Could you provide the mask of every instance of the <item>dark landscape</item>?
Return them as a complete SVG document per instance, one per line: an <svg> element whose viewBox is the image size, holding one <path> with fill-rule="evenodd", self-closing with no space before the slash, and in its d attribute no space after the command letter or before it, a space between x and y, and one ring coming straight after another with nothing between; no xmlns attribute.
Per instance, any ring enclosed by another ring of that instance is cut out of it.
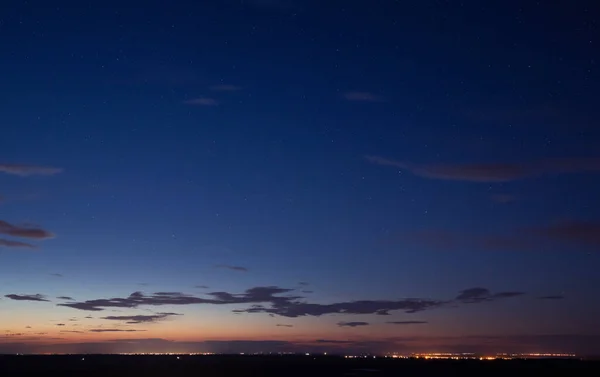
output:
<svg viewBox="0 0 600 377"><path fill-rule="evenodd" d="M179 356L173 355L161 356L77 355L53 356L0 356L0 376L27 376L51 374L55 376L201 376L209 377L216 376L385 376L565 376L597 376L600 369L600 361L569 360L496 360L490 361L468 360L428 360L377 358L349 359L333 356L320 357L304 356L242 356L238 355L224 356Z"/></svg>

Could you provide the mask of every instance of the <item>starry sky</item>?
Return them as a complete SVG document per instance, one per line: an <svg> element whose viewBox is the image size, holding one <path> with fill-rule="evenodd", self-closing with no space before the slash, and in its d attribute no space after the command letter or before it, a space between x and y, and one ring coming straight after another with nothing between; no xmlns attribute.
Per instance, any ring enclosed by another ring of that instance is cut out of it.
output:
<svg viewBox="0 0 600 377"><path fill-rule="evenodd" d="M600 254L600 167L598 14L588 1L219 0L163 2L3 0L0 23L0 352L188 352L329 351L408 352L435 351L600 353Z"/></svg>

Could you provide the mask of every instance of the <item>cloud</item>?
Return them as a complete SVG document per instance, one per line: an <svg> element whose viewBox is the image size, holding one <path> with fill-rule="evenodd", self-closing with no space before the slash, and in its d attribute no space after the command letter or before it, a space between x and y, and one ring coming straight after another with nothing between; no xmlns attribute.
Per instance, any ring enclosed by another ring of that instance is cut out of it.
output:
<svg viewBox="0 0 600 377"><path fill-rule="evenodd" d="M12 175L23 176L31 176L35 175L48 176L57 174L63 171L63 169L51 167L33 165L0 163L0 173L4 173Z"/></svg>
<svg viewBox="0 0 600 377"><path fill-rule="evenodd" d="M321 343L338 344L349 344L353 343L352 341L344 340L323 339L322 339L319 339L315 340L315 343Z"/></svg>
<svg viewBox="0 0 600 377"><path fill-rule="evenodd" d="M17 226L9 223L5 221L0 220L0 234L3 234L16 237L35 239L45 239L52 238L55 236L52 233L37 227L21 226Z"/></svg>
<svg viewBox="0 0 600 377"><path fill-rule="evenodd" d="M44 295L38 294L28 295L8 294L4 296L12 300L21 301L34 301L43 302L47 302L50 301L46 299Z"/></svg>
<svg viewBox="0 0 600 377"><path fill-rule="evenodd" d="M562 295L549 295L547 296L543 296L539 297L539 299L546 300L558 300L566 298Z"/></svg>
<svg viewBox="0 0 600 377"><path fill-rule="evenodd" d="M196 304L216 304L214 305L231 304L270 303L283 305L285 302L299 298L301 297L279 297L274 295L293 291L288 289L271 286L272 287L256 287L248 289L245 293L239 294L233 294L225 292L213 292L208 294L211 298L202 298L184 294L179 292L158 292L149 296L139 292L135 292L126 298L119 298L88 300L81 302L74 302L59 304L57 306L63 306L81 310L94 311L100 311L106 308L136 308L140 306L185 305Z"/></svg>
<svg viewBox="0 0 600 377"><path fill-rule="evenodd" d="M462 291L455 300L439 300L410 298L398 300L363 300L322 304L318 304L301 301L306 298L289 294L295 290L274 286L251 288L240 294L225 292L212 292L207 294L208 297L198 297L177 292L158 292L151 295L145 295L140 292L135 292L125 298L96 299L79 302L61 303L57 305L88 311L101 311L107 308L136 308L142 306L185 305L201 304L210 305L219 305L248 304L250 307L233 309L233 313L262 313L290 318L306 316L319 316L331 314L365 314L388 315L390 311L401 311L407 313L414 313L436 308L452 303L467 303L489 301L522 295L522 292L501 292L494 294L483 288L473 288ZM113 319L130 320L134 318L128 316L118 317L113 315Z"/></svg>
<svg viewBox="0 0 600 377"><path fill-rule="evenodd" d="M429 322L425 321L388 321L387 324L400 325L405 325L422 324L426 324Z"/></svg>
<svg viewBox="0 0 600 377"><path fill-rule="evenodd" d="M99 333L110 332L142 332L147 330L124 329L92 329L88 331L91 332Z"/></svg>
<svg viewBox="0 0 600 377"><path fill-rule="evenodd" d="M494 251L499 250L503 251L510 250L544 250L562 245L580 245L586 250L596 250L600 244L600 222L594 221L564 221L556 224L532 227L524 227L516 229L509 234L491 235L483 235L435 230L424 230L407 233L395 234L384 242L391 242L406 241L424 245L431 248L446 250L453 250L474 249Z"/></svg>
<svg viewBox="0 0 600 377"><path fill-rule="evenodd" d="M102 319L107 320L120 321L124 321L128 324L150 323L159 321L167 318L171 316L179 316L182 314L174 313L158 313L153 315L144 315L122 316L112 316L102 317Z"/></svg>
<svg viewBox="0 0 600 377"><path fill-rule="evenodd" d="M302 281L298 283L298 285L303 286L307 286L310 284L307 282Z"/></svg>
<svg viewBox="0 0 600 377"><path fill-rule="evenodd" d="M344 302L328 304L318 304L294 301L287 301L274 304L269 308L258 305L244 310L248 313L267 313L292 318L307 316L320 316L330 314L369 314L386 315L388 311L403 311L407 313L413 313L441 306L444 302L432 300L411 299L395 300L368 300Z"/></svg>
<svg viewBox="0 0 600 377"><path fill-rule="evenodd" d="M299 10L299 4L294 0L247 0L247 4L248 4L254 7L273 10L286 11Z"/></svg>
<svg viewBox="0 0 600 377"><path fill-rule="evenodd" d="M568 221L553 225L540 228L536 228L531 230L534 234L556 241L566 241L579 243L594 246L600 246L600 222L580 221Z"/></svg>
<svg viewBox="0 0 600 377"><path fill-rule="evenodd" d="M62 274L58 273L51 273L50 275L54 277L58 277L60 278L64 277Z"/></svg>
<svg viewBox="0 0 600 377"><path fill-rule="evenodd" d="M311 290L310 290L302 290L301 292L306 294L310 294L315 292Z"/></svg>
<svg viewBox="0 0 600 377"><path fill-rule="evenodd" d="M517 200L517 197L513 195L507 194L493 194L495 195L491 195L491 199L495 202L505 204L513 202Z"/></svg>
<svg viewBox="0 0 600 377"><path fill-rule="evenodd" d="M551 174L558 174L600 172L600 158L573 158L548 160L526 163L491 163L469 164L416 164L408 162L392 160L382 157L369 155L365 157L367 161L376 164L395 167L408 171L417 176L432 179L477 182L481 183L502 182L507 182L527 178Z"/></svg>
<svg viewBox="0 0 600 377"><path fill-rule="evenodd" d="M211 287L204 285L197 285L193 287L195 288L202 289L207 289Z"/></svg>
<svg viewBox="0 0 600 377"><path fill-rule="evenodd" d="M56 326L60 326L61 327L66 325L63 323L59 323L57 324L56 325Z"/></svg>
<svg viewBox="0 0 600 377"><path fill-rule="evenodd" d="M69 300L69 301L73 300L73 298L68 296L58 296L57 299L65 300Z"/></svg>
<svg viewBox="0 0 600 377"><path fill-rule="evenodd" d="M344 92L343 96L346 100L356 102L382 102L386 100L382 97L369 92L356 91Z"/></svg>
<svg viewBox="0 0 600 377"><path fill-rule="evenodd" d="M214 85L210 87L210 90L214 91L225 92L233 92L242 90L243 88L239 86L233 85L223 84L219 84L221 85Z"/></svg>
<svg viewBox="0 0 600 377"><path fill-rule="evenodd" d="M367 322L338 322L337 325L341 327L354 327L367 326L370 324Z"/></svg>
<svg viewBox="0 0 600 377"><path fill-rule="evenodd" d="M514 297L524 295L524 292L501 292L493 294L487 289L478 287L462 290L456 298L456 301L467 304L478 303L497 300L498 299Z"/></svg>
<svg viewBox="0 0 600 377"><path fill-rule="evenodd" d="M276 327L284 327L291 328L295 326L288 324L287 324L277 324Z"/></svg>
<svg viewBox="0 0 600 377"><path fill-rule="evenodd" d="M184 103L189 105L208 106L215 106L220 105L218 101L212 98L206 97L199 97L197 98L196 98L184 101Z"/></svg>
<svg viewBox="0 0 600 377"><path fill-rule="evenodd" d="M22 248L33 249L37 248L37 246L31 244L18 241L9 240L0 238L0 247Z"/></svg>
<svg viewBox="0 0 600 377"><path fill-rule="evenodd" d="M229 269L230 270L243 272L247 272L248 270L247 268L239 266L225 265L218 265L217 268Z"/></svg>

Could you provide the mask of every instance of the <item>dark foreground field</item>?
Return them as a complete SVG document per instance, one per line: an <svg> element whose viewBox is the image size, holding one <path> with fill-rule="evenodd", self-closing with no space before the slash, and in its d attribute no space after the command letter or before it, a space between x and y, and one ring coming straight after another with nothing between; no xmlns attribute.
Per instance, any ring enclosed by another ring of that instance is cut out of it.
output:
<svg viewBox="0 0 600 377"><path fill-rule="evenodd" d="M525 376L564 376L568 377L587 376L600 376L600 362L570 360L452 361L439 360L435 361L387 359L347 359L332 357L280 356L178 356L138 356L83 355L81 356L0 356L0 376L91 376L114 377L120 376L137 377L162 377L191 376L214 377L274 376L280 377L295 376L311 377L324 376L473 376L481 377L490 376L506 376L510 377Z"/></svg>

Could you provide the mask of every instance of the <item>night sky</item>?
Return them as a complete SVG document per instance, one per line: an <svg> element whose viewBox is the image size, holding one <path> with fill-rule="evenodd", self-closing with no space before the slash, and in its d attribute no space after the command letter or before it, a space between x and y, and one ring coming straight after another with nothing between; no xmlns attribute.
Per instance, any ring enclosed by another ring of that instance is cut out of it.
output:
<svg viewBox="0 0 600 377"><path fill-rule="evenodd" d="M0 7L0 352L118 352L397 351L553 352L600 353L600 127L599 12L594 1L189 0L173 1L6 1Z"/></svg>

